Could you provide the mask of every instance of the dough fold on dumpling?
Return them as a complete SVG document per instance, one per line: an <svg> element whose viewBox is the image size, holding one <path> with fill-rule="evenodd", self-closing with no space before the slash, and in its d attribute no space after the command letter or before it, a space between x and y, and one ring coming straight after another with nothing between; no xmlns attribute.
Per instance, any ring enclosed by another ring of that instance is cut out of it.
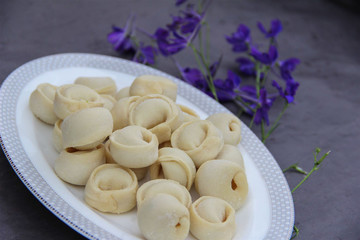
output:
<svg viewBox="0 0 360 240"><path fill-rule="evenodd" d="M145 168L130 168L135 174L136 176L138 181L142 180L146 175L148 170L148 167L143 167ZM109 147L110 145L110 140L107 140L104 145L105 149L106 162L109 163L117 163L113 158L111 155Z"/></svg>
<svg viewBox="0 0 360 240"><path fill-rule="evenodd" d="M135 174L137 178L138 181L142 180L146 175L148 171L148 167L144 167L142 168L130 168ZM106 141L104 145L105 149L106 161L108 163L117 163L113 158L111 155L109 147L110 145L110 139Z"/></svg>
<svg viewBox="0 0 360 240"><path fill-rule="evenodd" d="M151 198L146 199L138 209L137 216L138 223L140 230L147 240L184 240L188 236L190 225L189 212L187 208L182 204L174 197L170 195L166 194L159 193Z"/></svg>
<svg viewBox="0 0 360 240"><path fill-rule="evenodd" d="M90 149L96 146L101 143L112 133L113 125L113 120L110 111L105 108L99 107L91 108L83 109L70 115L66 118L64 120L61 126L62 134L63 146L64 148L73 147L81 150Z"/></svg>
<svg viewBox="0 0 360 240"><path fill-rule="evenodd" d="M200 196L211 196L218 197L226 201L236 210L240 208L244 203L246 199L248 192L248 185L246 175L244 170L237 164L227 160L211 160L203 164L198 170L196 174L195 183L195 187Z"/></svg>
<svg viewBox="0 0 360 240"><path fill-rule="evenodd" d="M155 135L148 130L142 127L138 126L129 126L118 130L114 132L110 135L110 153L115 162L123 166L131 168L139 168L148 167L156 161L158 157L158 141Z"/></svg>
<svg viewBox="0 0 360 240"><path fill-rule="evenodd" d="M191 206L189 210L190 214L190 231L197 239L202 240L231 240L234 235L236 231L235 215L235 211L231 205L225 201L219 198L208 196L203 196L196 200Z"/></svg>
<svg viewBox="0 0 360 240"><path fill-rule="evenodd" d="M139 96L134 96L132 97L126 97L121 99L116 102L111 111L112 117L113 115L114 125L114 131L125 127L129 125L129 110L132 105L136 102L136 100L140 98Z"/></svg>
<svg viewBox="0 0 360 240"><path fill-rule="evenodd" d="M60 178L66 182L76 185L85 185L90 175L95 168L105 163L105 152L103 143L96 148L92 150L79 151L73 148L69 148L62 150L59 156L55 161L55 166L54 168L56 173Z"/></svg>
<svg viewBox="0 0 360 240"><path fill-rule="evenodd" d="M32 112L37 118L44 122L48 124L54 124L58 119L54 111L54 103L55 95L57 87L47 83L45 83L37 86L37 87L32 93L29 100L29 105Z"/></svg>
<svg viewBox="0 0 360 240"><path fill-rule="evenodd" d="M196 170L195 166L191 158L183 151L179 149L174 148L164 147L159 150L159 156L157 160L150 168L150 179L170 179L174 180L178 182L189 190L191 187L195 178Z"/></svg>
<svg viewBox="0 0 360 240"><path fill-rule="evenodd" d="M138 189L137 194L137 204L139 208L141 205L147 198L151 198L156 195L160 193L168 194L173 196L174 197L187 208L189 208L192 202L191 196L188 190L177 182L173 180L165 179L158 179L154 180L151 180L145 183Z"/></svg>
<svg viewBox="0 0 360 240"><path fill-rule="evenodd" d="M178 148L186 152L192 159L197 167L199 167L205 162L209 160L215 159L215 158L221 150L223 148L224 142L221 132L209 121L203 120L194 120L196 121L187 122L183 124L177 129L174 132L171 137L171 144L174 148Z"/></svg>
<svg viewBox="0 0 360 240"><path fill-rule="evenodd" d="M80 77L75 80L75 84L85 85L86 86L96 91L97 93L101 94L105 94L114 95L116 92L117 88L115 82L112 78L108 77Z"/></svg>
<svg viewBox="0 0 360 240"><path fill-rule="evenodd" d="M216 157L216 159L219 159L228 160L238 164L241 168L245 169L243 157L238 147L235 146L230 144L224 144L224 146L220 152Z"/></svg>
<svg viewBox="0 0 360 240"><path fill-rule="evenodd" d="M63 120L59 119L59 120L55 122L52 134L52 138L53 144L56 150L56 151L60 153L63 150L62 137L61 125Z"/></svg>
<svg viewBox="0 0 360 240"><path fill-rule="evenodd" d="M96 107L103 107L104 103L98 93L92 89L86 86L77 84L67 84L57 88L54 101L54 112L59 118L64 119L71 114L78 111L82 109Z"/></svg>
<svg viewBox="0 0 360 240"><path fill-rule="evenodd" d="M108 94L101 94L100 96L103 102L104 102L104 106L103 107L111 111L116 102L117 102L113 96Z"/></svg>
<svg viewBox="0 0 360 240"><path fill-rule="evenodd" d="M196 112L190 108L186 106L179 104L178 105L183 114L183 122L187 122L195 120L200 120L200 118Z"/></svg>
<svg viewBox="0 0 360 240"><path fill-rule="evenodd" d="M212 115L207 118L208 121L210 121L222 132L224 139L225 144L230 144L235 145L239 144L239 143L241 139L241 123L239 119L235 116L233 114L227 113L218 113Z"/></svg>
<svg viewBox="0 0 360 240"><path fill-rule="evenodd" d="M131 85L129 90L130 96L143 96L151 94L159 94L164 95L168 97L174 101L176 101L177 91L177 85L171 80L167 78L161 76L147 75L143 75L136 78Z"/></svg>
<svg viewBox="0 0 360 240"><path fill-rule="evenodd" d="M148 129L156 135L159 141L159 144L169 140L173 131L181 124L178 119L182 117L182 113L176 104L169 98L163 95L157 94L151 94L139 98L131 107L129 113L129 121L130 125L134 125L141 126Z"/></svg>
<svg viewBox="0 0 360 240"><path fill-rule="evenodd" d="M115 98L117 100L119 100L126 97L130 97L130 95L129 91L130 87L125 87L121 89L116 93Z"/></svg>
<svg viewBox="0 0 360 240"><path fill-rule="evenodd" d="M128 168L123 167L117 164L103 164L95 169L90 176L85 188L85 200L87 204L96 209L103 212L120 213L127 212L136 206L136 192L138 188L138 182L133 171Z"/></svg>

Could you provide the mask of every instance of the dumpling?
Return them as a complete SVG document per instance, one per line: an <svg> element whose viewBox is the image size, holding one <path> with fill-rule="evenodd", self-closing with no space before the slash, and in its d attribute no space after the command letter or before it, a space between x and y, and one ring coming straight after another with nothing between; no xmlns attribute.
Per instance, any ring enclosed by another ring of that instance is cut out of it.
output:
<svg viewBox="0 0 360 240"><path fill-rule="evenodd" d="M241 139L241 123L239 119L235 116L233 114L227 113L218 113L212 115L207 118L208 121L210 121L222 132L224 139L225 144L230 144L235 145L239 144L239 143Z"/></svg>
<svg viewBox="0 0 360 240"><path fill-rule="evenodd" d="M63 150L55 161L55 165L54 169L56 173L60 178L66 182L76 185L85 185L90 175L95 168L105 163L105 152L103 144L101 144L96 148L92 150L79 151L73 148L68 148Z"/></svg>
<svg viewBox="0 0 360 240"><path fill-rule="evenodd" d="M215 159L215 158L221 150L223 148L224 142L221 132L210 122L205 120L196 120L182 124L179 128L175 130L171 137L171 144L174 148L178 148L186 152L192 159L197 167L199 167L205 162L209 160Z"/></svg>
<svg viewBox="0 0 360 240"><path fill-rule="evenodd" d="M150 168L150 178L153 179L170 179L174 180L178 182L189 190L191 187L195 178L196 170L195 166L191 158L183 151L179 149L166 147L159 150L159 156L157 160Z"/></svg>
<svg viewBox="0 0 360 240"><path fill-rule="evenodd" d="M37 86L37 87L32 93L29 100L30 109L35 116L42 121L48 124L54 124L58 119L54 111L54 107L53 106L54 102L55 94L57 87L47 83L45 83Z"/></svg>
<svg viewBox="0 0 360 240"><path fill-rule="evenodd" d="M148 167L156 161L158 157L158 141L155 135L148 130L142 127L138 126L129 126L122 129L117 130L110 135L110 145L109 147L112 158L113 157L114 161L123 166L131 168L139 168Z"/></svg>
<svg viewBox="0 0 360 240"><path fill-rule="evenodd" d="M139 96L135 96L131 97L126 97L121 99L117 102L116 102L111 111L112 117L113 115L114 127L114 131L125 127L129 125L129 110L131 106L135 103L138 98L139 100Z"/></svg>
<svg viewBox="0 0 360 240"><path fill-rule="evenodd" d="M62 134L63 146L64 148L73 147L81 150L90 149L96 146L101 143L112 133L113 125L112 115L111 115L110 111L105 108L95 107L97 108L89 108L78 111L65 118L61 126Z"/></svg>
<svg viewBox="0 0 360 240"><path fill-rule="evenodd" d="M54 112L59 118L64 119L69 115L82 109L94 107L103 107L104 103L98 93L92 89L88 87L82 85L76 84L67 84L57 88L54 101Z"/></svg>
<svg viewBox="0 0 360 240"><path fill-rule="evenodd" d="M246 175L244 169L237 164L227 160L211 160L203 164L198 170L196 174L195 183L195 187L200 196L211 196L218 197L226 201L236 210L240 208L244 203L246 199L248 192L248 185Z"/></svg>
<svg viewBox="0 0 360 240"><path fill-rule="evenodd" d="M102 107L106 108L111 111L111 110L115 104L117 102L113 96L106 94L101 94L100 96L103 102L104 102L104 106Z"/></svg>
<svg viewBox="0 0 360 240"><path fill-rule="evenodd" d="M200 118L195 111L188 107L180 104L178 104L178 105L183 113L183 122L187 122L195 120L200 120Z"/></svg>
<svg viewBox="0 0 360 240"><path fill-rule="evenodd" d="M136 192L138 188L138 182L133 171L128 168L123 167L117 164L103 164L94 170L89 178L85 188L85 200L87 204L96 209L103 212L118 213L123 213L129 211L136 206Z"/></svg>
<svg viewBox="0 0 360 240"><path fill-rule="evenodd" d="M117 88L115 82L112 78L108 77L80 77L75 80L75 84L85 85L86 86L90 88L95 90L97 93L101 94L105 94L114 95L116 92Z"/></svg>
<svg viewBox="0 0 360 240"><path fill-rule="evenodd" d="M130 96L143 96L151 94L160 94L164 95L168 97L174 101L176 101L177 91L177 85L171 80L167 78L161 76L147 75L143 75L136 78L131 85L129 90Z"/></svg>
<svg viewBox="0 0 360 240"><path fill-rule="evenodd" d="M126 97L130 97L130 95L129 91L130 87L125 87L121 89L120 89L115 96L115 99L118 100L119 100Z"/></svg>
<svg viewBox="0 0 360 240"><path fill-rule="evenodd" d="M145 168L130 168L135 174L137 178L138 181L142 180L146 175L148 171L148 167L143 167ZM107 140L104 145L105 149L106 162L109 163L117 163L113 158L111 155L109 147L110 147L110 140Z"/></svg>
<svg viewBox="0 0 360 240"><path fill-rule="evenodd" d="M158 179L154 180L151 180L145 183L138 189L137 194L137 204L139 208L143 202L144 201L148 198L151 198L156 195L160 193L163 193L168 194L173 196L181 203L187 208L189 208L192 202L191 196L188 190L177 182L173 180L163 179Z"/></svg>
<svg viewBox="0 0 360 240"><path fill-rule="evenodd" d="M53 130L52 135L53 144L56 150L56 151L60 153L63 150L62 137L61 125L63 120L59 119L59 120L55 122Z"/></svg>
<svg viewBox="0 0 360 240"><path fill-rule="evenodd" d="M223 148L217 156L216 159L220 159L227 160L237 163L241 168L245 169L243 157L238 147L228 144L224 144L224 146Z"/></svg>
<svg viewBox="0 0 360 240"><path fill-rule="evenodd" d="M160 193L150 198L147 198L138 209L137 216L138 223L140 230L147 240L184 240L188 236L190 225L189 212L187 208L174 197L172 195Z"/></svg>
<svg viewBox="0 0 360 240"><path fill-rule="evenodd" d="M157 94L153 94L140 97L131 107L129 113L129 121L130 125L134 125L141 126L149 130L156 135L158 139L160 144L166 141L170 140L171 134L179 125L179 119L181 112L175 103L169 98L165 96Z"/></svg>
<svg viewBox="0 0 360 240"><path fill-rule="evenodd" d="M196 200L191 206L189 210L190 214L190 231L197 239L202 240L231 240L234 235L236 231L235 215L235 211L231 205L225 201L219 198L208 196L203 196Z"/></svg>

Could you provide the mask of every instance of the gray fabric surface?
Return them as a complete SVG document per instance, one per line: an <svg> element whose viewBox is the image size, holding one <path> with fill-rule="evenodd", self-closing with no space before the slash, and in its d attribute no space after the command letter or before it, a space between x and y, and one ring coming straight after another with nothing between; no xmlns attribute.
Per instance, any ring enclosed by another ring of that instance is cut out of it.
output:
<svg viewBox="0 0 360 240"><path fill-rule="evenodd" d="M296 162L305 169L311 169L313 161L312 153L316 147L333 151L321 168L294 195L296 224L300 229L300 239L360 239L360 182L359 171L360 113L358 106L360 102L359 86L360 74L360 15L355 1L346 1L341 4L329 1L243 1L214 1L208 13L208 20L211 26L211 56L214 60L223 52L224 59L220 75L224 75L227 68L236 69L234 61L236 55L231 53L229 45L224 41L224 35L233 32L240 22L249 25L253 31L255 40L262 37L256 28L256 22L260 20L268 25L271 19L278 18L283 21L284 30L278 39L281 59L293 56L300 58L302 62L294 75L301 85L296 98L298 104L290 107L281 121L281 125L269 139L267 145L282 169ZM17 0L1 0L0 5L0 82L15 69L26 62L36 58L57 53L74 52L96 53L107 55L116 55L105 39L113 23L122 26L131 10L137 14L137 24L150 32L170 21L169 13L176 11L172 1L129 1L93 1L77 0L73 1ZM1 151L0 172L0 235L2 239L78 239L82 237L59 220L37 201L16 176L3 153ZM180 76L171 61L160 60L157 68L173 75ZM295 173L287 173L286 177L292 189L303 177ZM188 51L178 56L179 62L191 64L193 58ZM231 110L237 111L231 104L226 104ZM277 104L273 112L280 109L281 105ZM246 118L241 118L245 123L250 121Z"/></svg>

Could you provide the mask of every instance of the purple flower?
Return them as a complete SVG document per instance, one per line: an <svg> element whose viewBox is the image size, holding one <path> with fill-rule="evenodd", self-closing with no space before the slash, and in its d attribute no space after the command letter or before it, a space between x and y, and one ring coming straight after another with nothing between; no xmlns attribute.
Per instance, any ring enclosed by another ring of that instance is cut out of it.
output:
<svg viewBox="0 0 360 240"><path fill-rule="evenodd" d="M274 63L278 56L277 50L275 46L271 45L269 48L268 53L263 53L257 50L254 46L252 48L251 46L251 51L250 55L254 57L255 59L256 60L266 65L271 65Z"/></svg>
<svg viewBox="0 0 360 240"><path fill-rule="evenodd" d="M200 70L196 68L187 68L189 67L181 69L181 73L184 80L188 83L204 92L207 92L208 89L208 85L206 80Z"/></svg>
<svg viewBox="0 0 360 240"><path fill-rule="evenodd" d="M132 20L132 16L130 16L127 20L126 24L124 29L114 26L112 27L113 31L109 33L107 38L109 43L111 43L116 51L120 52L134 51L135 49L131 42L131 33L130 24Z"/></svg>
<svg viewBox="0 0 360 240"><path fill-rule="evenodd" d="M233 32L231 36L226 36L226 40L231 44L233 45L233 46L232 50L235 52L244 52L248 50L248 45L250 41L250 30L246 25L240 24L236 32L234 34Z"/></svg>
<svg viewBox="0 0 360 240"><path fill-rule="evenodd" d="M186 47L187 45L187 40L178 35L175 35L175 37L171 38L168 30L162 28L158 28L155 33L154 36L157 42L160 52L165 56L173 55L174 54L180 51Z"/></svg>
<svg viewBox="0 0 360 240"><path fill-rule="evenodd" d="M179 6L188 0L176 0L176 1L175 5L178 6Z"/></svg>
<svg viewBox="0 0 360 240"><path fill-rule="evenodd" d="M262 23L260 22L257 23L257 25L260 31L264 34L266 38L275 38L282 30L282 24L280 20L276 19L275 19L271 21L271 25L269 30L266 30Z"/></svg>
<svg viewBox="0 0 360 240"><path fill-rule="evenodd" d="M155 63L155 57L157 54L157 49L151 46L144 46L142 42L139 51L140 51L138 55L135 60L140 63L145 64L150 64L150 65Z"/></svg>
<svg viewBox="0 0 360 240"><path fill-rule="evenodd" d="M292 79L286 81L286 86L285 90L274 80L273 79L272 86L274 86L278 91L280 96L285 99L288 103L290 103L294 102L294 98L297 90L300 84Z"/></svg>
<svg viewBox="0 0 360 240"><path fill-rule="evenodd" d="M241 80L239 76L230 70L228 70L227 77L225 80L220 79L216 79L214 82L218 99L221 101L229 101L234 99L237 95L236 91L239 87Z"/></svg>
<svg viewBox="0 0 360 240"><path fill-rule="evenodd" d="M259 97L260 103L260 107L257 108L254 119L254 123L256 124L260 124L263 119L268 126L269 124L268 111L269 111L271 107L274 100L274 98L267 98L267 93L265 89L263 88L261 89L260 90L260 99Z"/></svg>
<svg viewBox="0 0 360 240"><path fill-rule="evenodd" d="M240 72L245 74L248 75L255 75L255 63L248 58L242 57L240 57L236 59L236 62L239 63L239 68Z"/></svg>
<svg viewBox="0 0 360 240"><path fill-rule="evenodd" d="M296 58L290 58L284 61L281 61L279 62L281 75L284 80L289 80L293 79L291 75L291 72L295 70L296 66L300 63L300 60Z"/></svg>

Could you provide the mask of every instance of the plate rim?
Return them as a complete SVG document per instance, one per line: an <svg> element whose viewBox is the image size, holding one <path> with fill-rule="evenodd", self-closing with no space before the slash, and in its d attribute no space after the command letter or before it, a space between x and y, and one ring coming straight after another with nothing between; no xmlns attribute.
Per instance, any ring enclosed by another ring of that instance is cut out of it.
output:
<svg viewBox="0 0 360 240"><path fill-rule="evenodd" d="M59 53L61 54L50 55L38 58L25 63L10 73L0 86L0 143L4 153L13 169L24 184L35 197L48 209L56 216L72 228L84 236L93 239L101 238L112 239L121 239L98 226L83 216L75 209L61 198L43 178L33 165L31 161L18 162L19 156L28 158L23 148L20 147L22 151L15 151L16 145L20 141L16 126L16 120L15 116L18 97L23 88L32 78L44 72L67 67L90 67L116 71L136 76L140 74L155 74L167 77L175 81L179 87L179 95L187 99L193 98L205 104L215 105L214 109L220 109L224 112L231 112L222 105L199 90L179 79L157 69L124 59L116 57L97 54L85 53ZM271 215L270 225L265 239L290 239L293 228L295 215L294 204L288 183L277 162L268 149L248 127L242 122L242 134L246 134L249 140L244 146L263 178L269 194ZM68 207L77 213L75 217L70 217L63 213L68 211ZM37 177L30 180L28 175L33 172ZM27 80L23 79L25 74L31 73ZM29 163L32 169L27 173ZM19 82L25 85L17 86ZM118 71L124 67L125 71ZM203 111L210 115L209 111ZM111 67L106 65L112 63ZM55 200L60 202L54 204Z"/></svg>

